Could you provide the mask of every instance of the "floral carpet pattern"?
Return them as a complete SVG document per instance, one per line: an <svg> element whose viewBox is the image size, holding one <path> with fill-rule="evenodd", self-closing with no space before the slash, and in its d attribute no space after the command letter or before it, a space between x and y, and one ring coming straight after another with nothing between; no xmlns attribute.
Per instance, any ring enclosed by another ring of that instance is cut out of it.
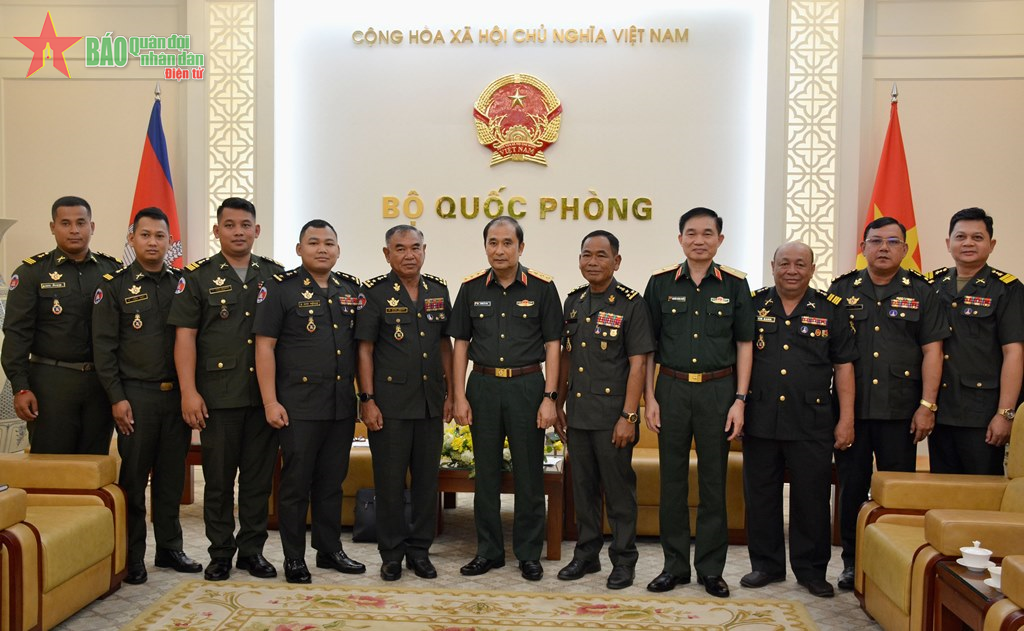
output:
<svg viewBox="0 0 1024 631"><path fill-rule="evenodd" d="M203 581L188 581L175 588L123 629L128 630L158 630L317 631L324 630L419 631L520 631L530 629L588 630L599 629L630 630L677 630L681 629L762 631L818 629L801 603L783 600L687 599L668 597L623 597L559 593L540 594L472 591L396 589L330 585L303 585L240 583L211 584Z"/></svg>

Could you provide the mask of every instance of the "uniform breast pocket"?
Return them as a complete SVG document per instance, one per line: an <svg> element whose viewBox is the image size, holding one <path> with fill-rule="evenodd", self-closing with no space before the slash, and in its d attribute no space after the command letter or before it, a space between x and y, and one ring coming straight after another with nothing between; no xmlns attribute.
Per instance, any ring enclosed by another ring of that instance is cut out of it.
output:
<svg viewBox="0 0 1024 631"><path fill-rule="evenodd" d="M122 331L136 331L141 334L146 331L156 328L146 326L153 317L154 301L147 296L129 296L122 299L122 309L120 314L121 328Z"/></svg>
<svg viewBox="0 0 1024 631"><path fill-rule="evenodd" d="M527 320L539 317L539 307L537 304L533 303L525 306L519 305L512 306L512 317L516 320Z"/></svg>
<svg viewBox="0 0 1024 631"><path fill-rule="evenodd" d="M564 324L562 334L564 345L567 341L574 340L579 330L579 324L577 320L573 322Z"/></svg>
<svg viewBox="0 0 1024 631"><path fill-rule="evenodd" d="M310 333L315 333L319 327L328 325L327 318L327 309L322 303L318 305L297 307L293 312L294 317L298 319L298 325L304 328ZM292 327L296 326L293 323Z"/></svg>
<svg viewBox="0 0 1024 631"><path fill-rule="evenodd" d="M911 322L918 322L920 318L920 308L911 308L899 307L890 305L886 309L886 314L890 319Z"/></svg>
<svg viewBox="0 0 1024 631"><path fill-rule="evenodd" d="M989 305L973 305L965 303L962 307L957 310L962 316L968 327L968 332L974 335L983 333L987 331L994 330L996 325L995 318L996 304L994 299Z"/></svg>
<svg viewBox="0 0 1024 631"><path fill-rule="evenodd" d="M239 298L238 294L233 291L220 292L212 291L207 296L208 303L213 309L228 313L231 313L237 305Z"/></svg>
<svg viewBox="0 0 1024 631"><path fill-rule="evenodd" d="M485 304L475 304L470 307L470 316L475 320L484 320L493 317L494 311L493 305L489 302Z"/></svg>
<svg viewBox="0 0 1024 631"><path fill-rule="evenodd" d="M38 306L39 313L44 317L54 318L59 317L67 306L76 302L73 290L66 287L56 287L40 288L38 294L39 295Z"/></svg>
<svg viewBox="0 0 1024 631"><path fill-rule="evenodd" d="M723 336L730 335L733 321L734 309L733 304L709 304L706 323L708 335Z"/></svg>
<svg viewBox="0 0 1024 631"><path fill-rule="evenodd" d="M867 311L861 307L855 309L851 308L847 308L844 315L854 329L855 330L859 330L861 326L868 317Z"/></svg>
<svg viewBox="0 0 1024 631"><path fill-rule="evenodd" d="M687 329L689 323L687 319L690 316L687 302L684 297L674 300L670 299L662 303L661 308L661 314L662 328L667 331L676 333L683 332Z"/></svg>
<svg viewBox="0 0 1024 631"><path fill-rule="evenodd" d="M998 405L999 393L999 378L983 377L976 375L963 375L960 379L962 403L961 408L983 413L987 410L989 414L994 414Z"/></svg>

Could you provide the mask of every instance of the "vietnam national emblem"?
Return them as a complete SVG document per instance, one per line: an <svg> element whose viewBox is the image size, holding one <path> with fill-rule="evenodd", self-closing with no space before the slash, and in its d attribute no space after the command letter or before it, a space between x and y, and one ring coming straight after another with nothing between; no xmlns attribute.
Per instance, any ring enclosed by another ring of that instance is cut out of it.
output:
<svg viewBox="0 0 1024 631"><path fill-rule="evenodd" d="M533 162L547 166L544 150L557 140L561 121L562 107L557 97L549 87L537 78L526 74L512 74L497 79L482 92L474 107L475 122L479 142L492 150L491 167L507 160Z"/></svg>

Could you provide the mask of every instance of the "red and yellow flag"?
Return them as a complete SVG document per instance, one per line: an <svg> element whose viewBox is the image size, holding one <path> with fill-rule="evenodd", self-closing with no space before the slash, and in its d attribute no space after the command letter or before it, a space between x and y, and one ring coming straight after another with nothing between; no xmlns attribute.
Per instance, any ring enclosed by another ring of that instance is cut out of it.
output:
<svg viewBox="0 0 1024 631"><path fill-rule="evenodd" d="M907 236L908 252L902 263L903 267L921 271L921 258L911 192L908 168L901 133L895 97L891 105L890 121L882 150L868 212L863 226L857 238L860 244L865 227L872 221L882 217L891 217L897 220L907 228ZM867 262L859 245L856 268L861 269L866 268Z"/></svg>

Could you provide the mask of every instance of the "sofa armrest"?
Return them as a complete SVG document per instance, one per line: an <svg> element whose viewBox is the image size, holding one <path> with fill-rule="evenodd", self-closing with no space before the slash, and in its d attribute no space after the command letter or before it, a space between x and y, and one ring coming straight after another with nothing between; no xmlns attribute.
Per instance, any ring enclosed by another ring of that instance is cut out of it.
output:
<svg viewBox="0 0 1024 631"><path fill-rule="evenodd" d="M1004 557L1001 565L1003 569L1001 580L1001 591L1019 607L1024 608L1024 556L1018 555Z"/></svg>
<svg viewBox="0 0 1024 631"><path fill-rule="evenodd" d="M972 541L977 540L981 542L983 547L992 550L993 557L999 558L1015 554L1024 554L1024 513L946 509L936 509L928 512L925 517L925 537L928 543L944 555L961 557L960 547L970 546Z"/></svg>
<svg viewBox="0 0 1024 631"><path fill-rule="evenodd" d="M871 498L884 508L924 510L944 508L999 511L1008 481L1004 476L965 475L879 471L872 476Z"/></svg>
<svg viewBox="0 0 1024 631"><path fill-rule="evenodd" d="M0 530L6 529L25 520L27 503L25 490L13 488L9 488L0 492Z"/></svg>
<svg viewBox="0 0 1024 631"><path fill-rule="evenodd" d="M0 454L0 469L2 473L3 483L31 491L35 489L99 489L116 481L117 471L116 459L109 455L84 455L30 454Z"/></svg>

